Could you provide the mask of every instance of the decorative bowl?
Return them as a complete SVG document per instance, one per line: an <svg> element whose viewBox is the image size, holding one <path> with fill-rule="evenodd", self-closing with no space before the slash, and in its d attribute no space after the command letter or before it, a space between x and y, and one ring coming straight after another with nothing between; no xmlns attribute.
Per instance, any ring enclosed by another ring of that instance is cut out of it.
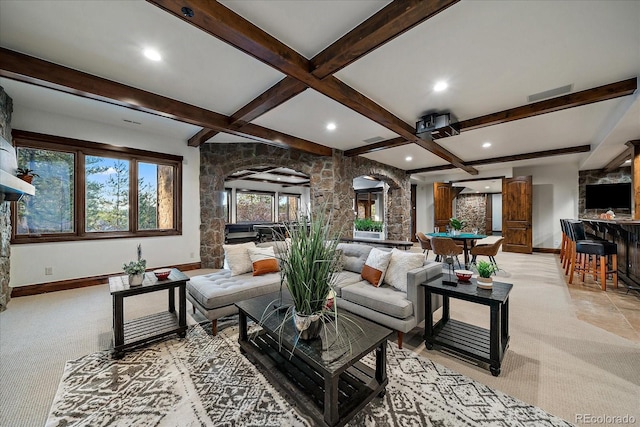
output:
<svg viewBox="0 0 640 427"><path fill-rule="evenodd" d="M171 272L171 269L169 268L161 268L163 269L158 269L153 271L153 272L158 280L163 280L167 279Z"/></svg>
<svg viewBox="0 0 640 427"><path fill-rule="evenodd" d="M472 278L473 272L468 270L456 270L454 271L459 281L468 281Z"/></svg>

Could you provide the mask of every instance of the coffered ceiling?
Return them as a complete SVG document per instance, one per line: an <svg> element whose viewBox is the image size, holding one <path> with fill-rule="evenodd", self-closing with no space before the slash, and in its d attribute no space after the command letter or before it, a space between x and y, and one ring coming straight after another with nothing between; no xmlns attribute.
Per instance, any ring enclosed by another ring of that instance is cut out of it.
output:
<svg viewBox="0 0 640 427"><path fill-rule="evenodd" d="M577 163L581 169L602 168L626 149L625 141L640 139L640 102L635 79L640 75L640 2L636 1L402 1L230 1L210 2L190 0L111 1L1 1L0 13L0 83L13 99L18 113L22 108L47 111L144 131L171 135L181 144L258 141L324 153L331 147L414 172L416 177L456 170L468 177L485 170L525 164L565 161ZM428 142L413 136L415 121L429 112L450 112L461 126L461 134ZM527 96L571 84L571 92L530 104ZM163 57L155 63L142 56L143 49L155 48ZM394 147L371 152L366 149L392 139ZM433 86L437 82L446 80L449 89L435 93ZM185 17L181 8L190 7L195 16ZM325 128L330 121L337 126L332 132Z"/></svg>

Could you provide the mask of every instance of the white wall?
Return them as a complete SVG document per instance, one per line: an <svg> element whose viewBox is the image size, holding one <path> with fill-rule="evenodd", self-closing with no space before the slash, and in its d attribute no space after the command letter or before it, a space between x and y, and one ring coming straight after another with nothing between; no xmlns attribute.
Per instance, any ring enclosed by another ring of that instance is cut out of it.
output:
<svg viewBox="0 0 640 427"><path fill-rule="evenodd" d="M433 184L418 184L416 188L416 232L421 231L419 232L428 233L433 232L434 221L433 190Z"/></svg>
<svg viewBox="0 0 640 427"><path fill-rule="evenodd" d="M492 200L492 231L502 231L502 194L491 194Z"/></svg>
<svg viewBox="0 0 640 427"><path fill-rule="evenodd" d="M51 114L36 110L20 108L15 106L12 118L12 128L17 129L135 148L183 156L183 183L182 236L172 236L98 240L75 242L63 242L11 245L11 287L122 272L122 263L135 259L137 244L142 244L143 255L149 268L196 262L200 260L199 252L200 236L199 232L200 218L199 183L199 150L187 146L184 138L137 131L96 122L76 119L71 117ZM45 275L45 267L52 267L53 275Z"/></svg>
<svg viewBox="0 0 640 427"><path fill-rule="evenodd" d="M578 163L564 163L552 165L514 168L514 176L524 176L531 175L533 183L533 248L552 248L559 249L561 239L560 218L578 218Z"/></svg>

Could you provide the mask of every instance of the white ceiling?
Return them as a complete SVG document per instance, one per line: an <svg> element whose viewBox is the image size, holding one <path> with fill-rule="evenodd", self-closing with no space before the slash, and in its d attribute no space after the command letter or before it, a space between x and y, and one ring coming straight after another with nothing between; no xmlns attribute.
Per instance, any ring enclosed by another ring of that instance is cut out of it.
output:
<svg viewBox="0 0 640 427"><path fill-rule="evenodd" d="M640 1L475 1L459 2L339 71L336 76L411 125L427 111L450 111L459 121L527 104L528 95L570 84L578 91L640 76ZM24 1L2 0L0 4L0 42L1 46L224 114L229 116L285 76L279 72L144 1ZM534 164L562 161L577 161L582 169L601 168L625 149L624 142L640 138L640 100L634 95L476 130L436 142L466 161L590 144L592 153L537 159ZM384 6L388 1L242 1L220 2L309 59ZM363 141L374 137L395 138L397 134L314 91L309 89L257 119L254 123L344 151L367 144ZM200 129L180 122L4 79L0 83L18 106L38 109L121 126L174 135L182 143ZM444 165L446 161L413 144L365 155L372 159L406 170ZM140 54L146 46L156 47L164 57L160 62L150 62ZM244 142L248 139L220 133L209 142ZM441 79L449 82L449 90L435 94L431 86ZM482 171L506 168L504 163L476 168ZM324 128L327 122L335 122L338 128L331 133ZM493 146L486 150L478 146L489 140ZM136 126L122 119L143 123ZM519 161L513 167L532 163Z"/></svg>

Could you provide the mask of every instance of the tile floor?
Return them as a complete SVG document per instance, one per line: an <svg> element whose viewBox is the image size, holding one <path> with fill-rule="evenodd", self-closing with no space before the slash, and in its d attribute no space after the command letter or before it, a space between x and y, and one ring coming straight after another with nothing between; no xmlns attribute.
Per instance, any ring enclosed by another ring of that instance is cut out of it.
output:
<svg viewBox="0 0 640 427"><path fill-rule="evenodd" d="M595 282L591 276L587 275L584 282L580 281L580 276L576 274L572 284L568 284L568 276L565 277L571 300L572 305L578 318L593 325L606 330L619 336L640 343L640 291L628 290L623 281L619 280L619 288L614 288L610 280L607 283L607 291L602 291L599 283ZM560 262L558 256L558 264L561 269Z"/></svg>

